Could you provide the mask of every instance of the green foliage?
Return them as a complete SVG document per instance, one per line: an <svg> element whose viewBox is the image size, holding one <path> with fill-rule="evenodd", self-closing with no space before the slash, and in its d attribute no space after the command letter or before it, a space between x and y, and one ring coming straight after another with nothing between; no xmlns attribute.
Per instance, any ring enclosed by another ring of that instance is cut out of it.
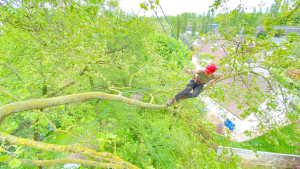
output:
<svg viewBox="0 0 300 169"><path fill-rule="evenodd" d="M287 40L291 43L297 40L298 38L298 37L297 33L293 32L289 33L288 33L286 37L287 37Z"/></svg>
<svg viewBox="0 0 300 169"><path fill-rule="evenodd" d="M202 19L200 21L199 33L205 34L211 31L212 31L212 25L214 22L214 13L209 10L206 15L204 12Z"/></svg>
<svg viewBox="0 0 300 169"><path fill-rule="evenodd" d="M32 3L28 4L24 3L22 8L11 9L1 8L1 12L5 13L0 20L5 24L3 35L0 42L1 68L1 76L0 85L6 90L24 100L82 92L95 91L114 93L107 88L111 86L122 87L128 87L131 75L135 73L129 91L154 87L169 83L174 80L178 81L185 80L186 76L178 76L182 70L178 69L181 65L166 36L153 34L154 26L151 26L151 20L127 15L120 11L114 10L117 4L113 1L107 1L110 10L92 5L83 5L72 1L69 6L59 6L55 8L39 8L38 4ZM143 168L157 166L161 168L174 167L178 164L187 165L190 149L198 149L199 143L194 144L195 138L189 134L189 128L184 127L185 133L181 132L183 122L178 122L167 111L142 109L118 103L114 103L104 115L95 124L81 140L86 141L97 150L112 152L116 151L119 156ZM109 101L90 101L83 103L78 103L43 109L41 112L59 129L65 130L74 125L78 126L70 130L76 137L80 137L108 105ZM56 133L46 120L34 112L25 112L21 117L17 114L7 118L2 126L5 131L14 135L30 139L34 139L33 133L37 130L43 142L57 144L71 144L77 141L69 135ZM24 146L20 149L29 153L19 153L19 158L29 158L54 159L60 154L52 152L41 152L32 149L28 151ZM1 104L6 104L15 100L1 93ZM185 60L175 39L171 38L180 58ZM162 105L169 95L157 98L154 101ZM186 56L190 60L191 54L179 40ZM150 98L151 91L145 93L145 98ZM12 161L11 166L17 166L17 161ZM189 141L183 146L178 143ZM26 9L34 9L34 13ZM178 155L177 150L183 151ZM189 164L194 165L196 161ZM67 157L68 153L62 156ZM132 94L127 94L128 98Z"/></svg>
<svg viewBox="0 0 300 169"><path fill-rule="evenodd" d="M150 7L152 10L157 6L159 5L159 0L150 0L150 3L152 4L149 5L148 2L146 2L140 3L140 8L144 9L146 12L148 10L148 6L150 6Z"/></svg>
<svg viewBox="0 0 300 169"><path fill-rule="evenodd" d="M184 49L184 56L183 56L182 52L181 54L181 50L175 38L170 38L170 40L164 35L157 34L159 35L155 35L153 39L154 39L154 43L152 44L155 48L155 50L158 54L164 58L165 63L167 63L168 64L170 60L177 60L178 62L178 66L181 66L182 68L182 62L186 63L184 57L190 58L191 58L192 54L185 49ZM185 47L181 41L179 39L179 43L182 48L185 48ZM176 50L176 53L173 51ZM171 44L170 42L171 40ZM181 61L180 63L180 59Z"/></svg>
<svg viewBox="0 0 300 169"><path fill-rule="evenodd" d="M178 89L185 88L183 83L153 90L142 90L186 80L191 77L183 73L183 67L189 68L173 35L169 38L177 52L177 55L156 19L125 14L118 7L118 1L113 0L105 1L90 0L85 4L75 1L71 1L62 6L60 1L51 1L46 8L41 1L22 2L18 8L13 7L8 4L0 7L1 16L0 21L3 25L0 31L0 87L22 100L26 100L72 94L82 92L98 91L117 94L108 87L118 87L123 92L137 90L143 95L143 102L149 102L152 94L156 91L153 104L165 104L166 100L177 93ZM55 132L43 116L47 117L57 129L68 130L78 138L80 143L93 148L98 151L105 151L115 153L130 162L142 168L237 168L241 159L237 156L232 156L232 161L227 161L223 155L219 156L207 145L203 143L196 124L200 124L211 133L211 124L201 122L205 117L203 104L198 105L194 98L177 104L181 109L179 115L166 110L140 108L116 102L106 109L111 102L103 100L93 100L82 103L76 103L43 109L38 113L31 111L9 116L1 126L3 131L26 139L41 139L44 143L63 144L72 144L78 141L69 135ZM233 44L228 43L228 57L221 58L220 65L229 65L219 70L227 73L225 69L232 72L247 71L240 74L247 77L252 68L249 62L257 63L264 67L272 67L274 71L272 77L282 76L279 72L295 66L299 63L292 54L291 49L298 57L297 44L283 43L286 50L274 43L267 40L272 34L266 34L262 40L253 37L257 25L261 23L263 16L254 12L250 14L237 11L229 14L220 14L215 18L213 12L209 12L204 16L198 16L194 13L185 13L169 19L176 36L185 32L188 24L198 25L199 21L205 21L206 26L202 27L202 33L209 32L211 23L216 22L220 24L219 31L224 38L234 42L237 34L245 27L245 37L243 42ZM257 101L275 97L262 92L258 87L249 87L247 91L241 90L237 87L233 89L228 85L221 85L214 88L214 94L208 94L224 101L227 91L234 91L229 95L233 100L241 95L248 99L238 104L254 106L248 109L259 113ZM8 167L29 168L26 166L19 166L21 162L14 158L35 159L54 159L60 154L53 152L41 152L35 149L13 146L8 150L11 154L1 152L0 162L9 162ZM286 146L292 138L273 131L274 133L263 138L273 145L281 145L281 138ZM179 43L187 60L191 60L193 52L189 50L191 39L186 38L184 43L179 39ZM16 101L10 96L1 92L0 97L0 104L5 105ZM150 7L145 3L140 6L146 10L155 8L160 2L156 0ZM262 59L260 54L270 50L274 53ZM277 104L272 99L268 104L270 108L277 108ZM200 58L209 59L213 57L203 54ZM122 93L126 97L131 98L133 93ZM290 118L294 120L299 117L294 114L290 114ZM218 7L222 1L215 1L214 8ZM249 86L256 86L257 82L255 78ZM287 38L297 42L292 34ZM187 117L191 121L185 121L181 115ZM167 22L163 20L163 25L168 28ZM256 44L255 48L250 48L250 44ZM67 157L68 153L63 153L62 157ZM171 35L169 28L166 34ZM193 33L197 31L194 26ZM255 102L250 100L255 97ZM87 131L86 135L81 134Z"/></svg>
<svg viewBox="0 0 300 169"><path fill-rule="evenodd" d="M262 31L264 32L260 32L257 36L257 38L262 39L266 39L268 32L266 31Z"/></svg>
<svg viewBox="0 0 300 169"><path fill-rule="evenodd" d="M21 162L17 159L13 159L8 162L10 163L8 163L10 168L16 168L20 166L21 164Z"/></svg>
<svg viewBox="0 0 300 169"><path fill-rule="evenodd" d="M285 34L285 33L284 29L277 29L275 32L275 37L278 37L286 35Z"/></svg>
<svg viewBox="0 0 300 169"><path fill-rule="evenodd" d="M298 135L299 130L299 126L296 125L298 124L292 124L273 130L271 130L267 133L263 135L253 139L241 143L233 142L232 141L231 146L239 148L251 149L257 151L262 151L278 153L287 154L295 154L300 155L299 146L298 144L300 140L299 133Z"/></svg>
<svg viewBox="0 0 300 169"><path fill-rule="evenodd" d="M9 155L4 155L0 157L0 162L5 163L6 163L9 158Z"/></svg>
<svg viewBox="0 0 300 169"><path fill-rule="evenodd" d="M198 56L200 60L201 59L206 59L210 60L210 59L214 60L215 58L215 57L209 54L202 54Z"/></svg>

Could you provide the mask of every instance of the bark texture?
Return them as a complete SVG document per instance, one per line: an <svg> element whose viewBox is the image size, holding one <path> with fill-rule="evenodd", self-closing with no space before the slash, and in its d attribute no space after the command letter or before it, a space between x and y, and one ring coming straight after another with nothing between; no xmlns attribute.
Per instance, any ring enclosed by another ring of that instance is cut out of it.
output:
<svg viewBox="0 0 300 169"><path fill-rule="evenodd" d="M18 102L5 105L1 107L0 108L0 124L3 122L6 116L11 114L29 110L45 108L55 106L71 103L77 102L81 102L93 99L99 99L116 101L120 101L128 104L135 105L140 107L155 108L161 108L168 109L174 111L173 109L169 108L168 108L164 105L157 105L149 103L144 103L140 101L131 99L128 98L123 96L110 94L99 92L89 92L87 93L82 93L57 97L42 99L31 100Z"/></svg>

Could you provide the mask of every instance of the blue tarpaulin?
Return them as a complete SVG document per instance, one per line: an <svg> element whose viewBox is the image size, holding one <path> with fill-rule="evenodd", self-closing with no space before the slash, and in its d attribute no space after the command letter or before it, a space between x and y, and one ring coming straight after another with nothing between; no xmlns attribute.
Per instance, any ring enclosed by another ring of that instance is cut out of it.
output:
<svg viewBox="0 0 300 169"><path fill-rule="evenodd" d="M226 128L227 126L232 132L234 130L235 126L235 124L231 121L228 119L226 119L225 124Z"/></svg>

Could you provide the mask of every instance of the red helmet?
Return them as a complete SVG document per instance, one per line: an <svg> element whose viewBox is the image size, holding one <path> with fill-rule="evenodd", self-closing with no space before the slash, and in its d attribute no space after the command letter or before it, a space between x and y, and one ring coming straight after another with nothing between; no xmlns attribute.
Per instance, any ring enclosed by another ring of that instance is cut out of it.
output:
<svg viewBox="0 0 300 169"><path fill-rule="evenodd" d="M210 64L212 65L207 66L205 70L205 71L207 74L211 74L215 72L216 69L217 71L217 66L216 68L215 64Z"/></svg>

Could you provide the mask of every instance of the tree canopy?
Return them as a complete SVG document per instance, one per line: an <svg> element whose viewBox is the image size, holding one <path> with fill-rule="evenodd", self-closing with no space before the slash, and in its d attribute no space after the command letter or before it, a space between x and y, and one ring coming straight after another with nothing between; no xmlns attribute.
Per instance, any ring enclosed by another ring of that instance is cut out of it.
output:
<svg viewBox="0 0 300 169"><path fill-rule="evenodd" d="M191 13L187 13L172 17L168 17L175 34L167 28L166 35L155 18L138 16L126 13L120 9L116 0L64 1L0 1L0 141L0 165L4 168L27 168L75 163L89 167L112 168L235 168L241 165L242 159L234 154L230 161L225 158L226 151L218 156L215 151L216 145L231 146L230 136L225 137L216 134L213 125L205 120L206 105L197 99L190 99L177 104L173 107L166 107L164 103L183 87L190 77L183 73L183 68L190 68L184 57L189 61L196 52L191 46L192 40L183 38L187 25L194 25L192 36L197 36L196 31L205 38L205 43L210 43L214 40L227 40L224 44L216 46L226 51L226 56L220 59L219 66L224 77L218 81L218 85L212 87L208 84L202 93L221 102L229 98L235 101L240 109L245 106L243 117L253 114L260 119L259 128L262 132L274 131L288 124L299 131L299 127L296 122L299 118L299 52L299 36L295 34L288 34L285 41L276 44L272 39L277 32L273 29L273 25L281 24L299 26L299 1L289 1L282 4L276 1L277 6L271 8L269 13L256 12L248 13L237 10L228 13L215 15L216 10L220 8L221 2L217 0L208 13L201 16ZM152 5L147 6L147 2L140 4L143 9L158 10L159 1L153 1ZM256 35L256 27L265 24L265 37ZM207 26L217 22L219 35L215 36ZM285 121L274 123L273 118L284 114ZM269 136L269 144L280 145L275 138ZM291 142L287 133L283 133L283 143ZM235 36L244 28L244 35L242 41ZM71 153L80 154L84 159L70 158ZM163 27L168 28L168 23L161 18ZM264 101L267 109L258 108ZM274 111L282 111L281 115L269 113ZM263 89L259 86L262 82L267 85ZM227 79L234 79L228 86ZM247 88L240 88L238 84L243 84Z"/></svg>

